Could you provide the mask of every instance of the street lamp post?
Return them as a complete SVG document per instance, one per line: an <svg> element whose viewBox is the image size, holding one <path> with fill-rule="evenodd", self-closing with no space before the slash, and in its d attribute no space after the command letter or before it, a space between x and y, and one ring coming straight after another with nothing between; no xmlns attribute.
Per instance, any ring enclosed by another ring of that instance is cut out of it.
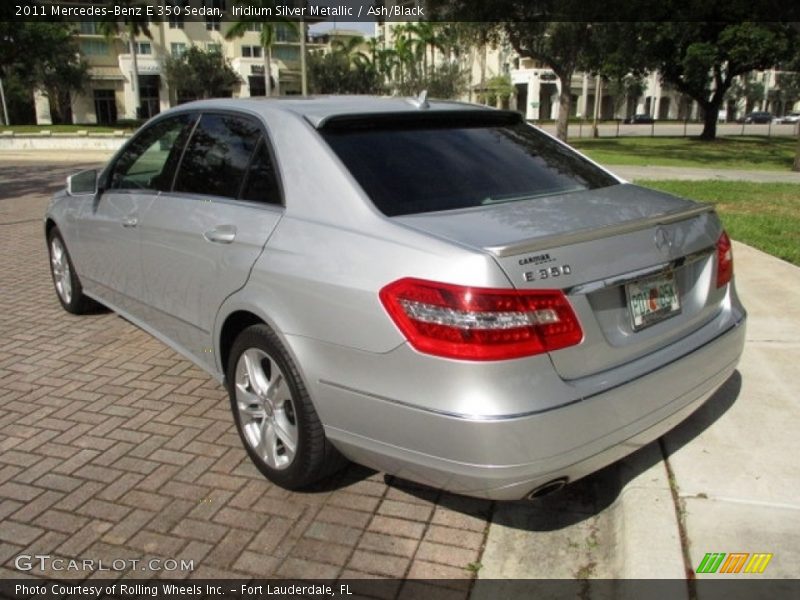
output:
<svg viewBox="0 0 800 600"><path fill-rule="evenodd" d="M304 97L308 95L307 69L306 60L306 47L307 25L305 20L301 20L300 43L301 82L301 92Z"/></svg>
<svg viewBox="0 0 800 600"><path fill-rule="evenodd" d="M602 81L599 72L596 76L596 84L594 108L593 131L593 138L599 138L599 129L598 125L601 105Z"/></svg>
<svg viewBox="0 0 800 600"><path fill-rule="evenodd" d="M0 77L0 101L2 104L3 113L4 119L4 123L6 126L10 125L4 90L2 79Z"/></svg>

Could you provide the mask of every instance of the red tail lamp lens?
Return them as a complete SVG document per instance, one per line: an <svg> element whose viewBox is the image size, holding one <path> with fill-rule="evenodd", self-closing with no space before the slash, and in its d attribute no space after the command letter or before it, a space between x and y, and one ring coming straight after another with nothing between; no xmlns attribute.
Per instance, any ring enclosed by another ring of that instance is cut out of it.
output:
<svg viewBox="0 0 800 600"><path fill-rule="evenodd" d="M561 290L537 290L525 291L468 287L409 278L392 282L380 291L380 299L390 316L412 346L418 351L442 357L472 360L502 360L534 355L578 344L583 338L583 333L574 311Z"/></svg>
<svg viewBox="0 0 800 600"><path fill-rule="evenodd" d="M733 260L731 240L724 230L718 240L716 245L717 253L717 277L716 282L717 288L724 286L731 281L733 274Z"/></svg>

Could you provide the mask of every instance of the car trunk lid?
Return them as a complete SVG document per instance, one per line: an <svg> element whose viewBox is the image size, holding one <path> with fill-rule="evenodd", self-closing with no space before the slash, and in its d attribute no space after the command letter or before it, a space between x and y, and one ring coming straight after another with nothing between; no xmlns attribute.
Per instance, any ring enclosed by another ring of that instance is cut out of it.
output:
<svg viewBox="0 0 800 600"><path fill-rule="evenodd" d="M395 217L396 222L459 244L491 253L516 289L564 289L585 331L583 343L550 353L551 361L562 378L569 380L595 374L623 364L675 342L715 316L724 298L724 289L716 289L714 282L715 265L713 249L721 228L710 207L627 183L608 187L463 210ZM675 288L679 307L671 306L665 312L675 311L669 317L648 325L633 323L630 296L657 287L653 282L667 282Z"/></svg>

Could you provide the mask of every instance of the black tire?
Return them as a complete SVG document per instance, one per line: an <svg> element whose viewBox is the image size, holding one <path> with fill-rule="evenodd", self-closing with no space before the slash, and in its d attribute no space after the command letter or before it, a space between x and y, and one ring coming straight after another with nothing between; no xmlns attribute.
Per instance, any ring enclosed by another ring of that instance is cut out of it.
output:
<svg viewBox="0 0 800 600"><path fill-rule="evenodd" d="M308 487L344 466L346 461L329 442L303 382L294 363L273 331L264 324L249 326L236 338L229 357L226 374L228 391L237 431L248 454L255 465L270 481L284 488L292 490Z"/></svg>
<svg viewBox="0 0 800 600"><path fill-rule="evenodd" d="M58 300L67 312L77 315L83 314L95 309L97 305L91 299L84 295L81 283L76 272L65 243L57 227L53 227L47 235L48 253L50 261L50 270Z"/></svg>

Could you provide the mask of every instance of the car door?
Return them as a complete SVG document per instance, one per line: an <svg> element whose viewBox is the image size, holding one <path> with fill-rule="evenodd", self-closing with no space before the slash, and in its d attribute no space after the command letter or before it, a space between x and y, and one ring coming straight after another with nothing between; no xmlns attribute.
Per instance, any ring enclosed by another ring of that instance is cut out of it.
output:
<svg viewBox="0 0 800 600"><path fill-rule="evenodd" d="M158 120L147 126L129 142L103 176L98 195L82 204L78 230L81 276L86 281L87 289L117 308L138 316L142 315L142 276L140 256L140 238L138 226L140 217L161 190L170 188L182 149L197 115L186 113Z"/></svg>
<svg viewBox="0 0 800 600"><path fill-rule="evenodd" d="M140 216L141 247L144 299L152 313L149 318L157 323L157 328L187 354L213 367L211 332L216 314L224 299L244 285L253 265L283 213L281 190L270 146L263 124L254 117L236 113L204 112L188 142L171 191L162 193Z"/></svg>

